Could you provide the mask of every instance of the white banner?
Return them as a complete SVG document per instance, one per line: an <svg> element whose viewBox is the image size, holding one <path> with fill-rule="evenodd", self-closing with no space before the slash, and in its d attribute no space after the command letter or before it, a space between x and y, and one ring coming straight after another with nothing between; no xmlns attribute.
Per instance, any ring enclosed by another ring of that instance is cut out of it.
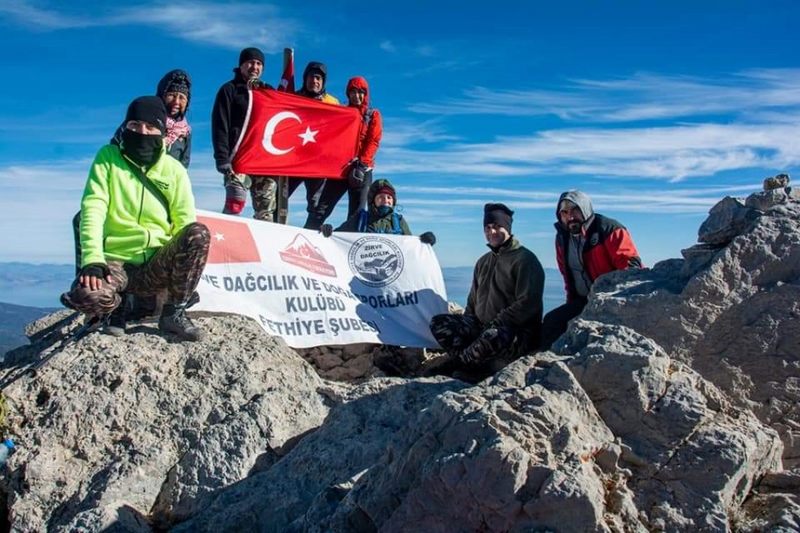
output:
<svg viewBox="0 0 800 533"><path fill-rule="evenodd" d="M447 297L441 269L431 246L421 243L418 237L359 233L335 233L328 239L315 231L198 210L198 220L210 227L211 241L208 262L198 286L200 301L192 310L236 313L252 317L270 334L282 337L289 346L301 348L323 345L336 345L365 342L416 347L437 347L428 327L432 316L447 312Z"/></svg>

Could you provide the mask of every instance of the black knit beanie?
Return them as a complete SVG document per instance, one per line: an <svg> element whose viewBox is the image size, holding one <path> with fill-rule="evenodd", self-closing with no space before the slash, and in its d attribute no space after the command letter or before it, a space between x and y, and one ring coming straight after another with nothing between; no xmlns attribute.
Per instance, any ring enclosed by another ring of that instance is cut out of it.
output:
<svg viewBox="0 0 800 533"><path fill-rule="evenodd" d="M505 205L501 203L487 203L484 207L484 218L483 223L484 227L490 224L493 224L505 228L510 234L513 220L512 217L514 212Z"/></svg>
<svg viewBox="0 0 800 533"><path fill-rule="evenodd" d="M263 65L264 61L264 56L263 52L259 49L254 47L249 47L244 49L240 52L239 61L239 66L246 62L250 60L259 60Z"/></svg>
<svg viewBox="0 0 800 533"><path fill-rule="evenodd" d="M166 119L167 113L162 99L156 96L144 96L134 99L129 106L126 115L125 122L134 121L143 121L158 127L161 132L162 136L166 134Z"/></svg>

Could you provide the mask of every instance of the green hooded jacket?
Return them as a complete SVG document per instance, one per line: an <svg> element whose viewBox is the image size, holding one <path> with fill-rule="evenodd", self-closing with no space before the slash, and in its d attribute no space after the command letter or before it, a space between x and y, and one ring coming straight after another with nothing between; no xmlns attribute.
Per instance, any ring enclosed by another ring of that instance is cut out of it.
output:
<svg viewBox="0 0 800 533"><path fill-rule="evenodd" d="M169 214L162 202L144 186L134 173L135 163L121 153L118 146L107 145L100 149L92 164L81 201L80 235L81 249L81 267L95 263L103 264L111 260L140 265L146 262L177 233L186 226L196 221L194 201L187 171L177 160L166 154L163 148L161 158L144 174L159 189L168 202Z"/></svg>

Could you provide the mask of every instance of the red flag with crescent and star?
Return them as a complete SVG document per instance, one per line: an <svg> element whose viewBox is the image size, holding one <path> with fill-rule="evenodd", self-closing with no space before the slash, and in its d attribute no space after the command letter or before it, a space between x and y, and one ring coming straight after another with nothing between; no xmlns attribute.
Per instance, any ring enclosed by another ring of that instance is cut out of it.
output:
<svg viewBox="0 0 800 533"><path fill-rule="evenodd" d="M308 98L268 89L250 90L250 105L243 131L236 148L232 164L235 172L253 175L329 178L343 177L350 162L355 158L362 118L357 108L324 103Z"/></svg>

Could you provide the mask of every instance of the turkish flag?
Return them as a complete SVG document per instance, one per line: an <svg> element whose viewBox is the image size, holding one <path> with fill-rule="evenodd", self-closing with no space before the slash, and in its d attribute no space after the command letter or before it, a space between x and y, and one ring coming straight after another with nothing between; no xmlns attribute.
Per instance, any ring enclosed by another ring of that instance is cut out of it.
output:
<svg viewBox="0 0 800 533"><path fill-rule="evenodd" d="M343 177L350 162L355 158L362 119L359 109L320 102L313 99L268 89L249 90L250 108L232 163L235 172L253 175L328 178Z"/></svg>
<svg viewBox="0 0 800 533"><path fill-rule="evenodd" d="M197 220L207 226L211 235L211 239L207 262L209 264L257 262L261 262L260 255L248 225L245 223L217 218L198 216Z"/></svg>

